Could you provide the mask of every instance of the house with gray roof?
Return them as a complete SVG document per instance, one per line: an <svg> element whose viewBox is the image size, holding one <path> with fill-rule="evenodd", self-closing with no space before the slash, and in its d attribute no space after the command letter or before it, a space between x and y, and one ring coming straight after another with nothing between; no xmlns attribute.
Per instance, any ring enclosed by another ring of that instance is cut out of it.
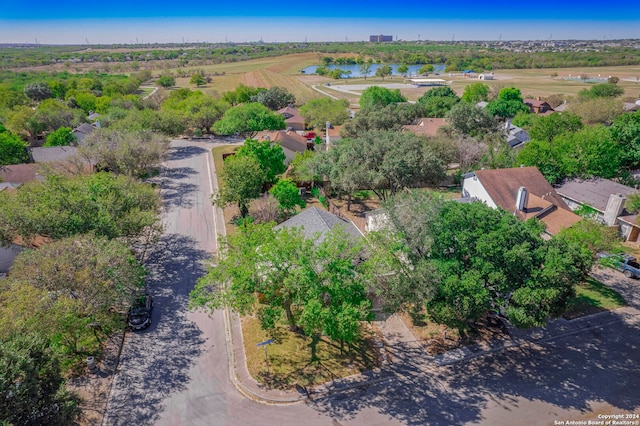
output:
<svg viewBox="0 0 640 426"><path fill-rule="evenodd" d="M510 119L505 124L505 133L508 145L512 148L522 148L526 142L530 141L530 137L528 133L523 129L519 127L512 124Z"/></svg>
<svg viewBox="0 0 640 426"><path fill-rule="evenodd" d="M44 163L62 161L76 154L78 148L74 146L53 146L49 147L35 147L30 149L31 157L35 163Z"/></svg>
<svg viewBox="0 0 640 426"><path fill-rule="evenodd" d="M327 233L336 228L342 228L346 234L355 240L358 240L364 236L359 229L352 222L339 217L332 213L318 208L314 206L309 208L294 216L288 220L276 226L275 229L290 228L302 228L304 237L308 239L313 239L317 237L317 242L323 241Z"/></svg>
<svg viewBox="0 0 640 426"><path fill-rule="evenodd" d="M637 189L606 179L596 178L587 180L576 179L568 180L556 187L556 191L571 209L585 211L585 207L592 210L594 219L608 226L618 226L622 237L627 241L640 243L640 226L637 222L639 214L632 214L625 209L625 203L628 196L637 193Z"/></svg>
<svg viewBox="0 0 640 426"><path fill-rule="evenodd" d="M87 136L93 132L97 127L94 125L86 123L83 123L83 124L72 130L72 134L76 137L78 144L82 144L82 143L86 137Z"/></svg>

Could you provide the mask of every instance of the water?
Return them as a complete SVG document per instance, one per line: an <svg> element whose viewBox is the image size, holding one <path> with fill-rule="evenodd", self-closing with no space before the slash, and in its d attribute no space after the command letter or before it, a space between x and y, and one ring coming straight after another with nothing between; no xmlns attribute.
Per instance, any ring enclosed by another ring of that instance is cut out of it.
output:
<svg viewBox="0 0 640 426"><path fill-rule="evenodd" d="M363 77L365 76L360 73L360 64L340 65L332 64L325 67L330 70L338 68L347 71L352 71L348 78ZM420 69L425 65L421 64L419 65L408 65L408 76L415 76ZM316 69L321 66L315 65L302 69L301 72L305 74L315 74ZM378 67L385 65L386 64L371 64L370 72L368 77L374 77ZM434 72L429 74L444 72L445 64L434 64ZM402 64L389 64L392 68L392 73L395 75L401 75L397 72L397 68Z"/></svg>

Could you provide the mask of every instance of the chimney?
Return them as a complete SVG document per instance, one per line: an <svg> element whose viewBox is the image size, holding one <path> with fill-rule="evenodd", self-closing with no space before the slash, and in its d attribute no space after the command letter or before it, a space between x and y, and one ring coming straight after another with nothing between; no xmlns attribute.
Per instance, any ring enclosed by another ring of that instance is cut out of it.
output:
<svg viewBox="0 0 640 426"><path fill-rule="evenodd" d="M265 138L265 140L270 142L271 140L271 139L270 135L266 135Z"/></svg>
<svg viewBox="0 0 640 426"><path fill-rule="evenodd" d="M537 96L537 100L540 101L541 101L541 97L539 96Z"/></svg>
<svg viewBox="0 0 640 426"><path fill-rule="evenodd" d="M528 199L528 193L527 188L523 186L518 189L516 200L516 208L518 211L525 212L526 210L527 203Z"/></svg>
<svg viewBox="0 0 640 426"><path fill-rule="evenodd" d="M617 218L623 211L626 198L623 194L610 194L608 202L604 214L604 221L606 225L610 226L614 226L617 222Z"/></svg>

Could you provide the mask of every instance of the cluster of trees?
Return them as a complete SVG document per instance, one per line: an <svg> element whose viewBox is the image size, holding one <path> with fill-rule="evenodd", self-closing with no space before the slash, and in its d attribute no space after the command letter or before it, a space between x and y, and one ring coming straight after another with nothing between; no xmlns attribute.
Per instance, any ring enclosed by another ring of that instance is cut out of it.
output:
<svg viewBox="0 0 640 426"><path fill-rule="evenodd" d="M542 226L537 220L520 221L506 211L493 209L482 203L467 203L445 202L429 193L414 191L400 194L385 204L391 225L390 231L377 234L372 238L371 258L369 274L374 280L372 285L389 310L396 311L409 308L426 314L433 320L464 332L477 320L484 317L489 310L498 310L519 328L544 325L548 318L557 316L563 313L574 294L574 286L586 277L592 262L592 254L582 245L569 238L557 237L547 242L541 238Z"/></svg>
<svg viewBox="0 0 640 426"><path fill-rule="evenodd" d="M366 296L366 280L360 272L361 243L353 241L338 228L320 238L306 239L301 229L274 229L272 223L242 227L235 235L227 238L222 244L224 255L219 258L216 267L210 269L207 275L198 282L191 295L191 306L213 309L226 305L243 314L255 313L266 331L274 331L280 322L285 321L291 330L303 333L312 338L315 345L324 335L343 344L349 344L359 339L361 322L372 319L371 303Z"/></svg>
<svg viewBox="0 0 640 426"><path fill-rule="evenodd" d="M277 200L281 216L285 217L293 213L297 206L304 207L305 203L300 196L298 188L292 180L278 177L285 171L285 156L281 146L277 144L272 145L269 141L259 141L251 139L247 139L242 147L232 156L226 158L220 175L222 183L219 193L215 194L213 199L214 203L223 207L235 203L239 209L241 217L246 218L249 213L249 202L261 196L269 186L273 185L269 192Z"/></svg>
<svg viewBox="0 0 640 426"><path fill-rule="evenodd" d="M0 284L0 399L0 422L11 424L75 424L80 415L79 398L65 390L63 374L83 362L86 357L99 355L104 342L114 330L122 329L127 309L143 288L146 272L131 247L135 245L143 251L160 229L158 223L159 194L150 186L128 177L105 173L91 175L68 176L49 174L44 182L31 182L23 185L13 192L0 191L0 245L10 245L19 236L28 248L19 254L5 279Z"/></svg>

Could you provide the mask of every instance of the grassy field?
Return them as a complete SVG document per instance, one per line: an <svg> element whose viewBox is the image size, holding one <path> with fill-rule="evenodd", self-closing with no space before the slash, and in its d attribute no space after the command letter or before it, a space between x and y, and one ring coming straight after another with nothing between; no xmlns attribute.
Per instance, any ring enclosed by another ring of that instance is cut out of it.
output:
<svg viewBox="0 0 640 426"><path fill-rule="evenodd" d="M571 319L605 310L615 309L626 305L624 298L615 291L596 280L592 278L588 278L587 280L576 287L576 297L571 303L569 308L563 317Z"/></svg>
<svg viewBox="0 0 640 426"><path fill-rule="evenodd" d="M276 343L268 345L267 351L269 365L267 366L264 348L255 345L271 338L261 327L258 320L250 317L242 317L243 338L249 373L258 381L267 384L270 388L285 389L293 388L297 384L304 386L310 386L315 385L375 368L377 364L377 357L371 341L373 331L367 327L363 341L354 347L350 353L345 350L341 353L338 342L330 342L327 338L321 338L316 347L316 353L317 361L311 362L311 338L289 332L284 326L278 328Z"/></svg>

